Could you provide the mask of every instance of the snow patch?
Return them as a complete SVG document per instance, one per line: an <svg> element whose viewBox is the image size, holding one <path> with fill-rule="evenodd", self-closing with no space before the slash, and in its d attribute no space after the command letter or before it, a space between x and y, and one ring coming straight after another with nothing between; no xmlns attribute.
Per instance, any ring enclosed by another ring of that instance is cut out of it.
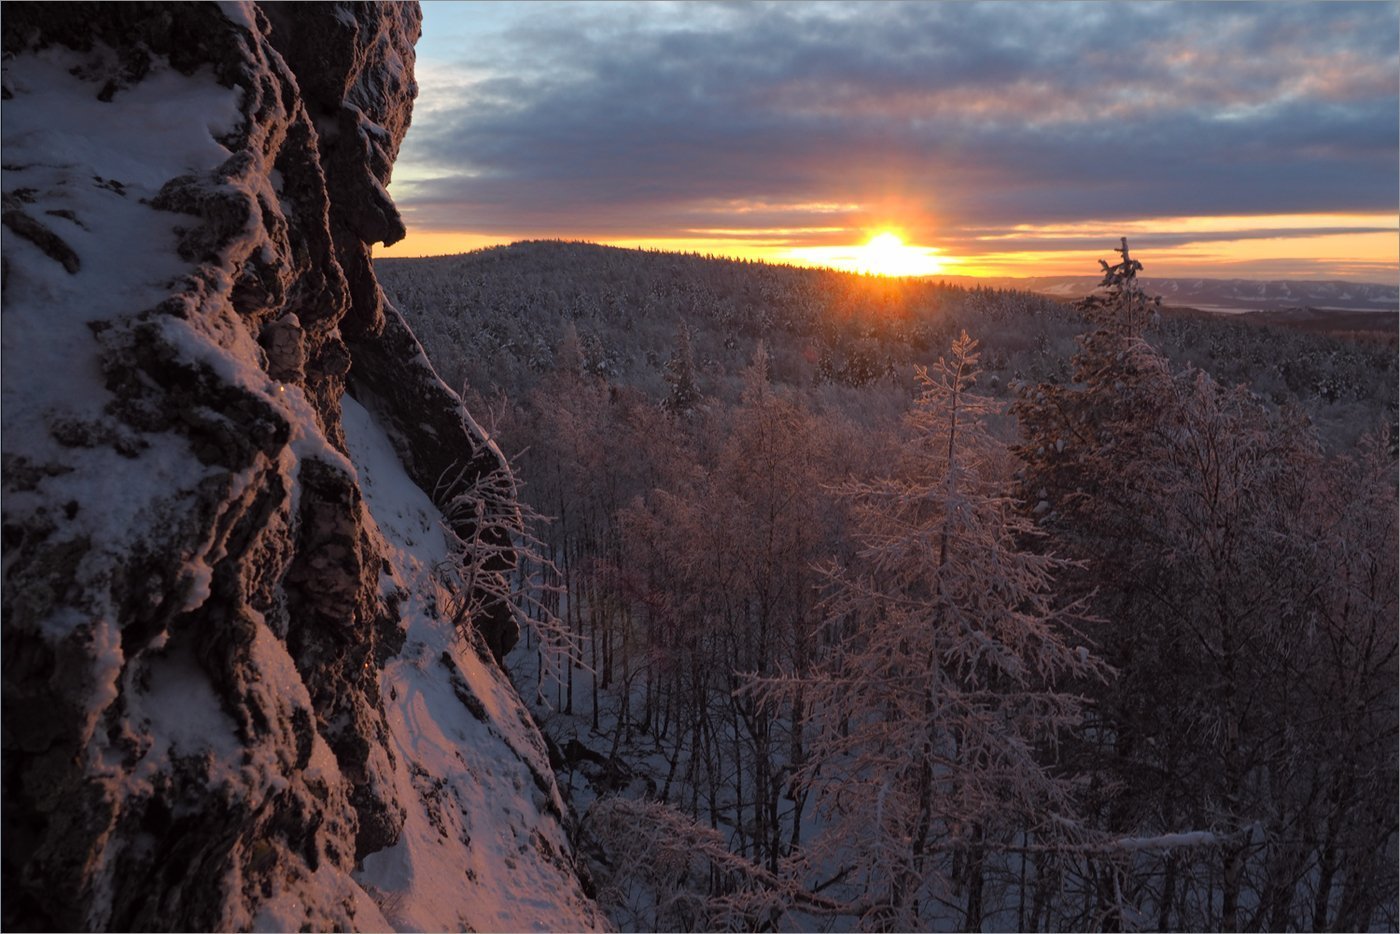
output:
<svg viewBox="0 0 1400 934"><path fill-rule="evenodd" d="M139 188L142 194L154 194L170 177L215 167L231 155L215 138L230 133L241 121L241 89L220 87L209 67L186 77L159 60L139 83L116 93L117 106L97 99L93 84L71 74L96 59L115 59L115 52L101 46L86 54L57 46L17 56L6 63L5 72L13 94L26 100L25 107L5 107L5 145L7 164L26 161L21 154L33 152L61 153L69 165L81 165L128 188Z"/></svg>

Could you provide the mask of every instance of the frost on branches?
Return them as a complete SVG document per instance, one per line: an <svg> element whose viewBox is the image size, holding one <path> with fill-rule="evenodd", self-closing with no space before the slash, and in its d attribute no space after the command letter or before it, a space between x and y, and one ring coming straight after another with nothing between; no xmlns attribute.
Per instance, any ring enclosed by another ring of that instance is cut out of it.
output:
<svg viewBox="0 0 1400 934"><path fill-rule="evenodd" d="M1395 473L1383 438L1362 444L1371 467L1323 456L1315 432L1296 408L1274 410L1243 386L1225 388L1200 369L1176 370L1142 334L1148 308L1124 242L1122 264L1104 269L1109 296L1089 302L1085 315L1096 325L1073 360L1075 384L1028 387L1013 408L1020 421L1023 495L1061 553L1074 560L1056 578L1059 591L1088 599L1095 615L1110 622L1088 628L1119 677L1104 686L1088 686L1096 712L1095 729L1081 732L1065 754L1093 776L1084 817L1106 834L1149 835L1209 829L1214 845L1128 863L1116 858L1088 866L1097 891L1081 921L1084 926L1148 925L1161 929L1366 928L1378 912L1394 911L1394 879L1378 872L1395 841ZM1369 503L1364 521L1345 500Z"/></svg>
<svg viewBox="0 0 1400 934"><path fill-rule="evenodd" d="M449 547L447 556L436 568L437 577L452 596L446 610L456 630L469 642L477 637L498 661L512 647L521 629L529 629L551 665L574 664L581 659L576 637L541 598L548 595L545 579L558 573L547 553L548 548L535 532L547 521L519 497L519 482L509 464L502 463L491 470L473 472L467 466L440 480L436 498L444 504L442 530Z"/></svg>
<svg viewBox="0 0 1400 934"><path fill-rule="evenodd" d="M805 891L791 873L776 874L731 851L723 833L698 823L678 809L656 801L608 797L596 802L586 817L591 835L609 854L611 871L601 872L599 899L628 930L773 930L784 913L796 905L823 912L839 911L841 906Z"/></svg>
<svg viewBox="0 0 1400 934"><path fill-rule="evenodd" d="M981 926L988 854L1034 837L1055 842L1074 836L1069 785L1053 766L1057 736L1081 717L1079 699L1057 688L1061 678L1091 676L1101 668L1085 649L1072 643L1080 606L1062 606L1051 597L1051 577L1062 561L1025 548L1034 531L1001 488L997 460L998 446L983 422L993 403L971 391L977 375L976 343L964 333L952 346L952 357L919 374L924 392L908 419L912 435L890 477L847 487L854 509L857 555L850 567L831 567L826 631L834 649L814 671L759 683L758 691L774 697L802 691L811 714L808 759L794 780L815 792L824 829L807 855L810 866L848 870L862 893L857 909L868 926L912 931L950 918L972 930Z"/></svg>

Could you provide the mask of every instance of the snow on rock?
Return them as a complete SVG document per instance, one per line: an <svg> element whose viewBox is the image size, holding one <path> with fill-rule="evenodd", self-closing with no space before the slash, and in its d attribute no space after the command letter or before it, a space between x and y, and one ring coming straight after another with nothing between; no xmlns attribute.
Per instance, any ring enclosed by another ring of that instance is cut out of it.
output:
<svg viewBox="0 0 1400 934"><path fill-rule="evenodd" d="M3 537L3 924L8 927L245 929L593 926L559 822L559 800L535 729L499 672L437 615L446 600L431 572L444 555L439 513L398 464L418 422L393 396L375 396L375 416L394 426L398 453L363 408L344 402L355 449L347 448L341 408L352 363L365 386L383 384L385 307L368 260L369 241L399 238L403 225L383 190L411 113L413 47L421 21L415 4L157 4L11 4L3 19ZM494 464L498 458L428 367L393 375L459 415L450 433L436 420L432 442L457 464ZM405 325L390 343L417 345Z"/></svg>
<svg viewBox="0 0 1400 934"><path fill-rule="evenodd" d="M380 679L398 766L395 778L399 800L409 808L398 843L367 856L356 878L376 899L395 928L410 930L584 930L603 925L592 903L582 895L561 821L563 807L542 740L524 705L481 641L459 635L434 609L446 600L432 573L449 556L438 509L405 473L392 442L367 411L347 397L344 423L347 441L389 565L380 582L387 593L398 594L407 630L403 650L388 662Z"/></svg>
<svg viewBox="0 0 1400 934"><path fill-rule="evenodd" d="M457 395L439 378L418 341L399 311L386 302L383 306L383 329L375 339L355 339L351 344L355 360L350 377L355 394L372 407L389 432L397 453L410 477L425 490L438 490L443 481L465 470L478 476L506 466L502 453L465 409ZM497 662L502 662L519 638L519 628L509 608L498 603L488 603L475 624ZM482 535L487 544L510 546L489 529ZM464 541L473 539L470 527L458 529Z"/></svg>

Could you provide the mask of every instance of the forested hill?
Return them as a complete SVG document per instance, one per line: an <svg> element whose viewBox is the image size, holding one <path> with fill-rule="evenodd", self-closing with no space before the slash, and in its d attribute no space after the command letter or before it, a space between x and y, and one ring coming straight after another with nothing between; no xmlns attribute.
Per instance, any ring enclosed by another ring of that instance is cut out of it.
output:
<svg viewBox="0 0 1400 934"><path fill-rule="evenodd" d="M752 355L757 340L768 342L775 381L796 384L826 381L859 387L925 358L932 349L946 346L958 327L988 332L1010 332L999 323L1015 318L1019 335L996 342L1010 352L1033 348L1038 339L1074 329L1057 303L1025 293L996 293L927 281L899 281L830 271L694 255L621 249L576 242L539 241L518 243L453 257L376 261L383 282L404 312L427 329L424 344L450 346L454 353L441 355L446 375L512 390L532 384L535 375L550 369L567 323L575 324L585 370L647 390L660 391L663 366L676 346L679 323L687 325L697 365L712 377L737 373Z"/></svg>
<svg viewBox="0 0 1400 934"><path fill-rule="evenodd" d="M1304 309L1359 312L1388 313L1393 317L1397 309L1397 289L1395 285L1325 280L1282 280L1179 278L1143 278L1143 288L1162 297L1167 305L1236 313L1248 311L1280 311ZM983 280L980 284L1003 288L1028 290L1036 293L1077 299L1091 292L1100 281L1098 276L1037 276L1025 278L1001 277ZM972 277L953 277L957 281L973 283Z"/></svg>
<svg viewBox="0 0 1400 934"><path fill-rule="evenodd" d="M526 527L516 582L544 639L528 630L504 662L544 733L598 903L618 930L1258 930L1395 929L1396 514L1393 420L1396 377L1393 345L1245 325L1228 318L1154 316L1125 254L1102 306L1088 311L1022 293L563 243L525 243L456 257L377 262L379 276L440 372L457 381L513 463L523 508L552 518Z"/></svg>
<svg viewBox="0 0 1400 934"><path fill-rule="evenodd" d="M1067 303L1026 292L922 279L898 280L831 271L674 253L621 249L580 242L530 241L448 257L376 260L380 281L419 334L444 379L482 394L521 398L555 367L561 345L576 346L584 370L660 401L667 392L666 373L685 328L702 392L733 400L740 393L740 374L761 339L770 357L769 376L777 385L870 388L893 385L912 392L914 367L943 355L963 328L982 343L983 389L1007 397L1016 384L1066 378L1084 321ZM1395 412L1397 375L1393 333L1349 340L1289 321L1244 321L1241 317L1169 314L1153 330L1152 339L1175 365L1198 365L1226 385L1243 383L1274 405L1297 400L1310 410L1329 441L1342 445Z"/></svg>

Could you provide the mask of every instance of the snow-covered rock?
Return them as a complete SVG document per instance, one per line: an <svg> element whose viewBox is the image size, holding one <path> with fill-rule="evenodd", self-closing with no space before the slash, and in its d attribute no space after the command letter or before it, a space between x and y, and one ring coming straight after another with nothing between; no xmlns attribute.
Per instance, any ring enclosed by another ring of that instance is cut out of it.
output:
<svg viewBox="0 0 1400 934"><path fill-rule="evenodd" d="M446 558L440 514L426 493L441 462L493 468L500 458L428 365L399 366L418 344L378 290L368 244L400 238L404 228L384 188L411 114L413 50L421 22L416 4L66 4L13 4L3 16L3 654L4 926L61 929L585 928L598 922L573 870L554 783L535 728L477 632L459 633L438 612L449 600L433 571ZM402 409L413 400L435 400L431 420ZM364 387L365 409L346 396L347 378Z"/></svg>

